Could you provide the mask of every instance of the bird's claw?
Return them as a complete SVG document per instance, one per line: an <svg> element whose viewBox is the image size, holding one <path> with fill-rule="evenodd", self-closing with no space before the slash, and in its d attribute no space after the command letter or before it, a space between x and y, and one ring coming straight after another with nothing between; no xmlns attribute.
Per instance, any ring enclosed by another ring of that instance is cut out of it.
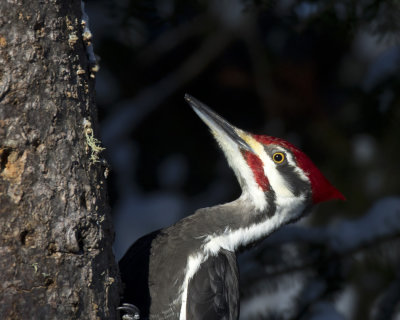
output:
<svg viewBox="0 0 400 320"><path fill-rule="evenodd" d="M140 319L140 310L134 305L127 303L122 303L124 304L116 309L119 311L121 310L125 312L126 313L122 316L122 320L136 320Z"/></svg>

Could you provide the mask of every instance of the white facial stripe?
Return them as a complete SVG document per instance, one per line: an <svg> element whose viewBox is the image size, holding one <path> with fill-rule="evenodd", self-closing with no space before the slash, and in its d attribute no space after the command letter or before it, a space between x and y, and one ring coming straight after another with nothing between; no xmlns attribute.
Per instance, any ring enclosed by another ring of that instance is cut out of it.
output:
<svg viewBox="0 0 400 320"><path fill-rule="evenodd" d="M277 198L282 197L288 198L289 197L294 197L294 195L288 187L285 180L277 169L275 163L265 151L264 148L261 152L260 157L264 164L264 173L268 178L271 186L274 191Z"/></svg>
<svg viewBox="0 0 400 320"><path fill-rule="evenodd" d="M295 172L298 173L299 177L303 180L309 182L309 179L302 169L299 168L292 154L290 153L285 149L281 147L277 146L277 149L285 153L288 163L292 166Z"/></svg>
<svg viewBox="0 0 400 320"><path fill-rule="evenodd" d="M272 189L274 190L276 197L282 197L286 198L290 197L294 197L294 195L288 187L280 172L276 169L276 165L271 158L266 152L263 144L259 143L259 142L249 135L242 133L241 136L252 148L256 152L258 156L262 161L264 165L264 174L268 179ZM287 153L285 149L282 149L283 152Z"/></svg>
<svg viewBox="0 0 400 320"><path fill-rule="evenodd" d="M276 149L276 150L285 154L287 154L287 150L284 148L280 146L276 145L274 145L274 149Z"/></svg>
<svg viewBox="0 0 400 320"><path fill-rule="evenodd" d="M287 184L286 181L277 168L275 163L267 153L264 148L265 147L251 136L242 137L256 152L264 164L264 174L268 179L272 189L273 189L277 198L281 197L285 199L290 198L295 196ZM310 181L306 174L298 167L296 162L292 154L286 149L278 145L274 145L274 150L284 153L289 164L302 180L309 182Z"/></svg>

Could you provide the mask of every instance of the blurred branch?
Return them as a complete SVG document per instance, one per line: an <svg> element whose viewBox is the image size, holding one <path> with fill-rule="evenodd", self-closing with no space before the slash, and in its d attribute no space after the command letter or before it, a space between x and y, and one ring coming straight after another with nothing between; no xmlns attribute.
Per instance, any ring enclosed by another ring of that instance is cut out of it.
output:
<svg viewBox="0 0 400 320"><path fill-rule="evenodd" d="M140 92L132 99L126 100L119 104L120 111L105 121L103 125L103 139L106 144L110 145L133 128L166 99L199 74L225 49L232 39L232 35L224 30L220 30L206 38L196 52L189 57L173 72L167 75L158 82Z"/></svg>
<svg viewBox="0 0 400 320"><path fill-rule="evenodd" d="M170 30L164 32L156 39L152 43L141 50L136 57L137 63L146 65L150 64L159 59L163 55L172 50L189 38L205 32L206 32L206 27L211 24L209 23L210 19L208 15L204 14L194 18L194 19L184 24L182 24Z"/></svg>
<svg viewBox="0 0 400 320"><path fill-rule="evenodd" d="M267 58L266 49L261 41L262 37L257 23L257 18L255 15L251 15L244 27L242 38L246 45L249 53L255 80L256 91L263 105L269 112L269 116L275 115L278 111L276 107L275 96L276 91L271 80L272 79L269 62Z"/></svg>

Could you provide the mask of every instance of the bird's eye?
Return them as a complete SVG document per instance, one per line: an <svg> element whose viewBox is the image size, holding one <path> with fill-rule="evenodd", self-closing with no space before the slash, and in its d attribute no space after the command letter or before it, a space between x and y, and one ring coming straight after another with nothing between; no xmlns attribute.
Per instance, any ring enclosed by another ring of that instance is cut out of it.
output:
<svg viewBox="0 0 400 320"><path fill-rule="evenodd" d="M285 159L285 157L284 153L280 152L275 152L277 153L274 153L272 157L274 162L278 164L282 163Z"/></svg>

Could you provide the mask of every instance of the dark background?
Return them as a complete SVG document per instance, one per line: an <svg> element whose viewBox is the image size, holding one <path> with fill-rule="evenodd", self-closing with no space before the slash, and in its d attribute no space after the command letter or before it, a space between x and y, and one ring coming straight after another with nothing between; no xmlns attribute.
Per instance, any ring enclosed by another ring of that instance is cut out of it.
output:
<svg viewBox="0 0 400 320"><path fill-rule="evenodd" d="M400 131L400 3L396 1L247 1L121 0L115 1L87 1L86 7L100 70L96 75L97 94L102 140L107 149L104 154L111 167L109 186L116 228L115 254L119 259L131 243L143 234L171 224L198 208L232 200L241 193L236 180L206 127L183 100L184 93L189 93L207 104L233 124L247 131L281 137L293 142L307 153L335 186L347 197L347 202L322 203L312 214L295 226L284 228L257 248L241 257L242 285L242 319L388 319L400 314L400 265L399 253L400 213L399 145Z"/></svg>

